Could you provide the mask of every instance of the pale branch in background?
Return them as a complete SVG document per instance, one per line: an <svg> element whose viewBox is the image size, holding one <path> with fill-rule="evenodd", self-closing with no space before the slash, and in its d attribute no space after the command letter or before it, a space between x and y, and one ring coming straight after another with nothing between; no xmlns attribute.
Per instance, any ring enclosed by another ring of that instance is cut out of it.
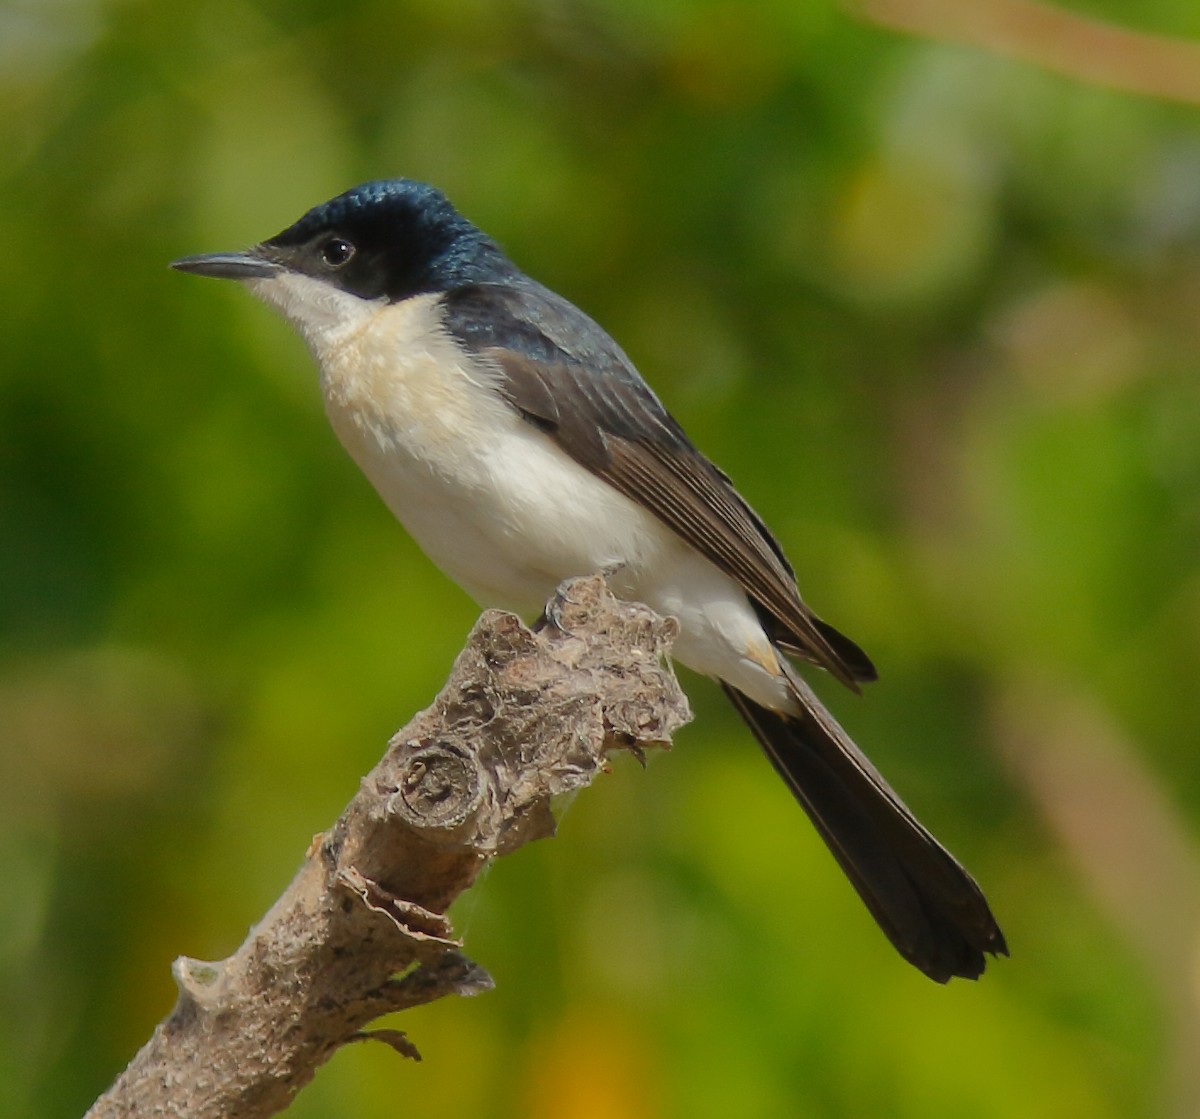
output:
<svg viewBox="0 0 1200 1119"><path fill-rule="evenodd" d="M848 12L875 24L939 40L962 43L1038 65L1077 81L1193 105L1200 104L1200 44L1193 40L1141 31L1037 0L975 0L967 5L956 0L843 0Z"/></svg>
<svg viewBox="0 0 1200 1119"><path fill-rule="evenodd" d="M536 633L511 614L489 610L480 618L438 699L397 734L333 828L315 839L299 874L234 955L214 964L181 957L173 966L180 993L173 1011L88 1115L92 1119L137 1115L254 1119L280 1112L342 1044L371 1036L414 1058L418 1051L399 1029L364 1030L377 1017L453 994L472 995L493 986L487 972L463 955L445 912L492 858L555 832L550 797L587 785L604 766L608 751L669 745L672 734L690 719L688 704L665 658L678 627L640 605L617 601L599 576L563 583Z"/></svg>

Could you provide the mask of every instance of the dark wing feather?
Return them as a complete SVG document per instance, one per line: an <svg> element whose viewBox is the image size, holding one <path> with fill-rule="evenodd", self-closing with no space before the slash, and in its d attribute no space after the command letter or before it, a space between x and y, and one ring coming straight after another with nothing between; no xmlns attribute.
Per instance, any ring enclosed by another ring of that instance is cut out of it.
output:
<svg viewBox="0 0 1200 1119"><path fill-rule="evenodd" d="M596 324L566 300L531 280L518 285L473 285L450 291L445 298L445 326L462 345L490 363L502 374L502 390L511 404L578 462L655 515L703 555L740 584L757 607L771 636L783 647L824 667L850 687L875 678L874 666L858 646L815 616L799 597L791 567L763 521L737 493L727 476L697 451L613 340Z"/></svg>

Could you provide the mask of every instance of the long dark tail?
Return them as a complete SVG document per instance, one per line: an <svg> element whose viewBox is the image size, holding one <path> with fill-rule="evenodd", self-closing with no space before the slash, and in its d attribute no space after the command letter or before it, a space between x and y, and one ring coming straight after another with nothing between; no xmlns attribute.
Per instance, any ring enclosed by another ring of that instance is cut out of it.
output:
<svg viewBox="0 0 1200 1119"><path fill-rule="evenodd" d="M792 688L803 710L800 716L781 715L760 706L727 684L723 688L815 826L874 917L900 954L932 979L943 983L955 976L976 979L985 971L985 953L1008 955L1005 940L978 885L971 876L917 820L796 672L788 671Z"/></svg>

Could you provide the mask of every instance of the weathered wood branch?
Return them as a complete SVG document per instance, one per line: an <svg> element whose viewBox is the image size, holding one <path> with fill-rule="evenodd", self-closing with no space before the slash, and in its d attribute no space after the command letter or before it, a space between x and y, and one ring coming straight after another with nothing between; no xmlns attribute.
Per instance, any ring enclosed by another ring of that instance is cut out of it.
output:
<svg viewBox="0 0 1200 1119"><path fill-rule="evenodd" d="M665 657L677 630L673 620L658 618L644 606L616 601L598 576L564 583L535 633L510 614L490 610L480 618L437 700L397 733L338 821L314 842L296 878L233 956L214 964L181 957L172 968L180 993L175 1007L120 1077L88 1113L89 1119L150 1115L251 1119L278 1113L342 1044L374 1035L410 1057L419 1054L397 1029L363 1034L374 1018L453 994L472 995L492 987L491 977L462 953L445 912L492 858L554 832L551 797L590 784L611 750L665 745L691 714Z"/></svg>

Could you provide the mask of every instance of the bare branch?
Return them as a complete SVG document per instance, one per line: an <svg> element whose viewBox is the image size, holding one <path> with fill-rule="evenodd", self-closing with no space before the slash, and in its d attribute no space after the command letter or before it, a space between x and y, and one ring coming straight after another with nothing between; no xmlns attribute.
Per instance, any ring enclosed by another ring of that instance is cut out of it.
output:
<svg viewBox="0 0 1200 1119"><path fill-rule="evenodd" d="M377 1017L453 994L470 996L493 986L487 973L463 955L445 911L492 858L554 832L551 796L587 785L604 766L608 750L668 746L673 733L690 718L689 706L664 658L677 631L675 621L659 619L644 606L616 601L598 576L564 583L536 633L510 614L490 610L480 618L438 699L400 731L336 824L314 842L299 874L234 955L215 964L181 957L172 968L180 991L177 1005L109 1091L88 1112L89 1119L149 1115L252 1119L278 1113L343 1043L375 1038L418 1060L414 1044L400 1030L364 1030Z"/></svg>
<svg viewBox="0 0 1200 1119"><path fill-rule="evenodd" d="M1192 104L1200 104L1200 42L1133 30L1036 0L975 0L967 5L956 0L844 0L849 11L872 23L936 39L965 43L1030 62L1075 79L1120 90Z"/></svg>

